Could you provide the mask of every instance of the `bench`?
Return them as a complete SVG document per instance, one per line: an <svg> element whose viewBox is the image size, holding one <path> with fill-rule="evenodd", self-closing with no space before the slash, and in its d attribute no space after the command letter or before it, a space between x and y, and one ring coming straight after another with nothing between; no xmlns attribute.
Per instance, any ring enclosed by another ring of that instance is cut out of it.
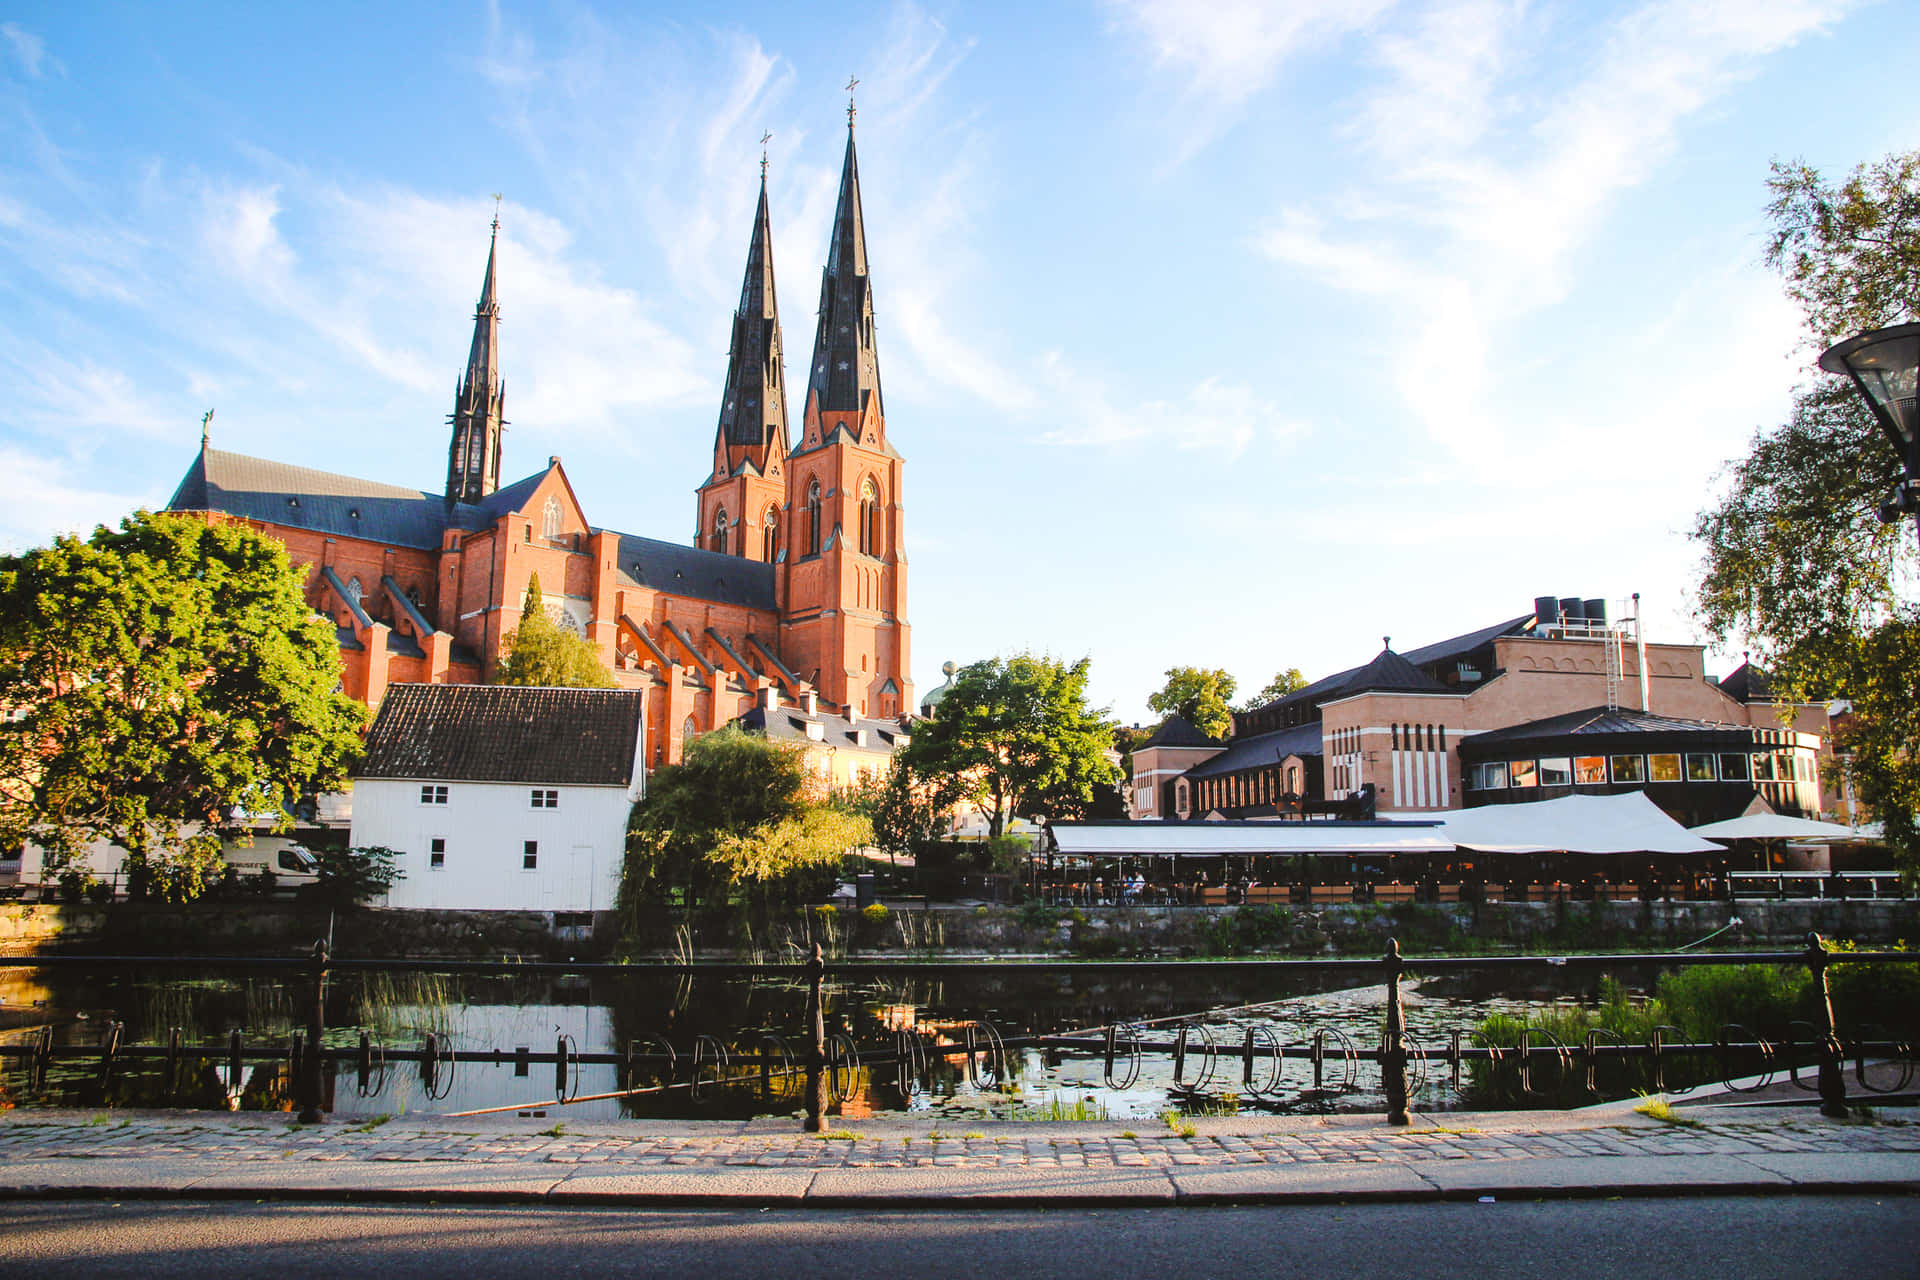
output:
<svg viewBox="0 0 1920 1280"><path fill-rule="evenodd" d="M1227 904L1228 890L1226 886L1205 886L1200 891L1200 904L1204 906L1221 906Z"/></svg>
<svg viewBox="0 0 1920 1280"><path fill-rule="evenodd" d="M1373 886L1373 897L1376 903L1401 903L1414 901L1417 891L1417 886L1395 883L1378 885Z"/></svg>
<svg viewBox="0 0 1920 1280"><path fill-rule="evenodd" d="M1350 886L1313 886L1309 893L1309 902L1316 904L1327 904L1353 901L1353 894Z"/></svg>
<svg viewBox="0 0 1920 1280"><path fill-rule="evenodd" d="M1243 900L1249 904L1288 903L1292 900L1292 890L1290 886L1278 886L1256 885L1248 888L1245 892Z"/></svg>

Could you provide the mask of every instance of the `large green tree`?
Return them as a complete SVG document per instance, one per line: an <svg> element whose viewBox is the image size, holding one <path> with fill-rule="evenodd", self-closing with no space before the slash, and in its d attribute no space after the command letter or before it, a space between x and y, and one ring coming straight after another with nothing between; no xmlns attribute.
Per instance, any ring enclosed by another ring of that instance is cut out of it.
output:
<svg viewBox="0 0 1920 1280"><path fill-rule="evenodd" d="M358 749L365 708L338 692L341 672L335 629L305 603L303 570L292 566L281 543L239 525L141 512L110 528L0 560L0 846L31 841L47 851L50 870L63 865L89 843L105 839L125 850L133 877L173 898L194 897L220 870L219 830L232 825L235 810L288 827L290 805L305 794L339 788Z"/></svg>
<svg viewBox="0 0 1920 1280"><path fill-rule="evenodd" d="M1223 738L1232 727L1232 698L1237 686L1235 678L1225 670L1178 666L1165 671L1166 685L1146 699L1149 709L1164 717L1177 714L1210 737Z"/></svg>
<svg viewBox="0 0 1920 1280"><path fill-rule="evenodd" d="M1847 381L1815 370L1810 356L1852 332L1920 319L1920 151L1862 166L1835 184L1804 163L1775 163L1770 181L1772 231L1766 256L1805 315L1809 373L1786 423L1757 433L1747 454L1731 465L1724 494L1698 517L1692 534L1704 552L1699 611L1709 631L1720 643L1743 640L1789 695L1844 700L1852 707L1835 739L1861 799L1875 810L1895 847L1912 863L1920 859L1914 812L1920 797L1920 724L1913 709L1920 698L1920 608L1914 597L1913 524L1881 525L1874 512L1901 473L1899 463Z"/></svg>
<svg viewBox="0 0 1920 1280"><path fill-rule="evenodd" d="M502 685L601 688L617 687L617 682L602 662L595 646L587 639L561 626L545 605L537 574L530 577L518 625L503 638L502 645L505 654L494 674L494 683Z"/></svg>
<svg viewBox="0 0 1920 1280"><path fill-rule="evenodd" d="M677 896L688 907L740 900L761 903L804 900L827 892L848 852L873 840L872 824L851 805L828 796L806 769L804 749L730 726L690 740L680 763L663 767L649 778L646 796L634 807L629 825L622 900L625 905Z"/></svg>
<svg viewBox="0 0 1920 1280"><path fill-rule="evenodd" d="M916 723L911 741L896 755L939 812L970 802L987 817L991 836L1000 837L1012 816L1078 818L1090 812L1100 791L1113 789L1120 777L1112 759L1113 729L1104 709L1089 709L1086 698L1090 659L1065 663L1053 658L1022 654L972 663L955 674L933 720Z"/></svg>
<svg viewBox="0 0 1920 1280"><path fill-rule="evenodd" d="M1277 672L1264 688L1246 700L1238 709L1242 711L1254 710L1289 694L1305 688L1308 682L1298 668L1287 668Z"/></svg>

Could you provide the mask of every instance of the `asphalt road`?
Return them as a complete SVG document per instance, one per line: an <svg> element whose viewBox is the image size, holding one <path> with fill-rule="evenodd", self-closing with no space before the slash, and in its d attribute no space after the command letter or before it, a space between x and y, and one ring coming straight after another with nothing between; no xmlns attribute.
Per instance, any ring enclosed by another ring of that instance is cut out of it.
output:
<svg viewBox="0 0 1920 1280"><path fill-rule="evenodd" d="M1920 1275L1920 1196L1874 1195L1126 1210L894 1212L395 1207L305 1204L156 1202L0 1203L0 1275L43 1277L399 1276L540 1277L672 1276L680 1280L843 1277L1130 1278L1292 1276L1446 1277L1601 1276L1608 1280L1833 1276L1849 1280Z"/></svg>

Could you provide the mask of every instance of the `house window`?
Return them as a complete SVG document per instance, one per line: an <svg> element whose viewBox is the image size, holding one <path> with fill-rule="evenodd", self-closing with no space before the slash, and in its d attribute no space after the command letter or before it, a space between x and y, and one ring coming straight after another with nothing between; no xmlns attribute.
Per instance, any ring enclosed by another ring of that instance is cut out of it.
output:
<svg viewBox="0 0 1920 1280"><path fill-rule="evenodd" d="M550 496L543 509L542 535L549 540L558 540L562 533L562 509L557 497Z"/></svg>
<svg viewBox="0 0 1920 1280"><path fill-rule="evenodd" d="M558 805L559 793L557 789L531 789L530 794L530 807L534 809L557 809Z"/></svg>
<svg viewBox="0 0 1920 1280"><path fill-rule="evenodd" d="M446 839L442 837L432 837L430 841L428 865L430 869L443 869L446 861Z"/></svg>
<svg viewBox="0 0 1920 1280"><path fill-rule="evenodd" d="M710 549L721 554L728 553L728 517L724 508L717 508L715 514L710 541Z"/></svg>
<svg viewBox="0 0 1920 1280"><path fill-rule="evenodd" d="M1534 760L1512 761L1508 766L1512 785L1516 788L1531 788L1537 784L1537 764Z"/></svg>
<svg viewBox="0 0 1920 1280"><path fill-rule="evenodd" d="M1644 783L1647 779L1645 757L1636 754L1614 755L1610 759L1612 781L1617 784L1624 783Z"/></svg>
<svg viewBox="0 0 1920 1280"><path fill-rule="evenodd" d="M1681 759L1678 754L1655 754L1649 757L1649 777L1652 782L1678 782L1682 780Z"/></svg>
<svg viewBox="0 0 1920 1280"><path fill-rule="evenodd" d="M1752 756L1752 777L1754 781L1771 781L1775 779L1774 760L1772 755L1765 753L1759 753Z"/></svg>
<svg viewBox="0 0 1920 1280"><path fill-rule="evenodd" d="M532 870L537 868L538 850L538 841L529 840L523 842L523 870Z"/></svg>
<svg viewBox="0 0 1920 1280"><path fill-rule="evenodd" d="M443 806L448 804L449 787L445 785L423 785L420 789L420 804L425 805Z"/></svg>
<svg viewBox="0 0 1920 1280"><path fill-rule="evenodd" d="M1504 789L1508 787L1508 765L1504 762L1488 762L1481 767L1481 789Z"/></svg>
<svg viewBox="0 0 1920 1280"><path fill-rule="evenodd" d="M1712 782L1717 780L1714 755L1701 753L1686 755L1686 777L1688 782Z"/></svg>
<svg viewBox="0 0 1920 1280"><path fill-rule="evenodd" d="M821 547L821 531L822 509L820 484L816 478L809 486L806 501L806 515L808 535L807 555L819 554Z"/></svg>
<svg viewBox="0 0 1920 1280"><path fill-rule="evenodd" d="M1722 780L1743 782L1750 780L1749 757L1741 753L1728 753L1719 755L1720 776Z"/></svg>
<svg viewBox="0 0 1920 1280"><path fill-rule="evenodd" d="M1607 782L1605 757L1579 757L1574 759L1574 780L1576 785L1603 785Z"/></svg>
<svg viewBox="0 0 1920 1280"><path fill-rule="evenodd" d="M1568 757L1542 758L1539 762L1538 780L1540 786L1567 786L1572 784L1572 762Z"/></svg>

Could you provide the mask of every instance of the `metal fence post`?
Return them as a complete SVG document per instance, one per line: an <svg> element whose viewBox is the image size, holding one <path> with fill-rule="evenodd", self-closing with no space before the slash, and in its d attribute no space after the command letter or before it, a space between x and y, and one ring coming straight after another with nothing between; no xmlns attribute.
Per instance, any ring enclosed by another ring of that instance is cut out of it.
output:
<svg viewBox="0 0 1920 1280"><path fill-rule="evenodd" d="M299 1098L302 1105L297 1118L301 1124L320 1124L325 1117L322 1107L324 1010L325 988L329 954L325 940L314 944L311 972L311 997L305 1049L300 1061Z"/></svg>
<svg viewBox="0 0 1920 1280"><path fill-rule="evenodd" d="M825 1130L828 1099L828 1084L824 1071L826 1056L826 1043L823 993L825 964L822 946L816 942L811 959L804 965L808 976L808 1023L810 1030L807 1050L805 1086L806 1094L806 1116L803 1127L806 1132L821 1132Z"/></svg>
<svg viewBox="0 0 1920 1280"><path fill-rule="evenodd" d="M1846 1119L1849 1113L1843 1066L1843 1050L1838 1037L1827 971L1829 958L1821 936L1815 931L1807 935L1808 965L1813 977L1819 1008L1821 1039L1818 1073L1818 1089L1821 1099L1821 1113L1829 1118Z"/></svg>
<svg viewBox="0 0 1920 1280"><path fill-rule="evenodd" d="M1403 1005L1400 989L1400 978L1404 967L1397 939L1389 939L1384 961L1387 972L1385 1028L1381 1053L1381 1067L1387 1104L1387 1122L1392 1125L1407 1125L1411 1122L1408 1111L1407 1064Z"/></svg>

